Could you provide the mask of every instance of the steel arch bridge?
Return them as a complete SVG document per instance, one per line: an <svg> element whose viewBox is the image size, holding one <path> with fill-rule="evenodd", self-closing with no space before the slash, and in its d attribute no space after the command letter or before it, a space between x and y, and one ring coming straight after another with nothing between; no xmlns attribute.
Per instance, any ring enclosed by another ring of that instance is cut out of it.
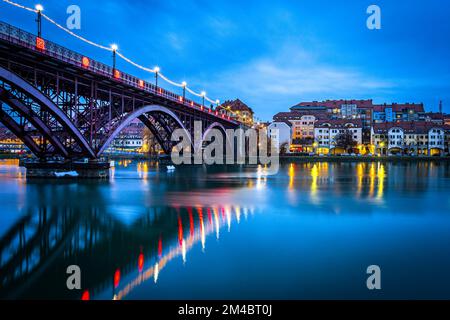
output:
<svg viewBox="0 0 450 320"><path fill-rule="evenodd" d="M193 142L194 121L201 121L203 134L216 127L222 130L238 128L241 124L220 113L211 106L206 106L125 73L5 23L0 22L0 121L14 134L40 159L57 156L69 159L85 158L98 159L118 133L128 124L135 119L141 120L152 133L166 154L170 153L174 145L170 138L175 129L186 129Z"/></svg>

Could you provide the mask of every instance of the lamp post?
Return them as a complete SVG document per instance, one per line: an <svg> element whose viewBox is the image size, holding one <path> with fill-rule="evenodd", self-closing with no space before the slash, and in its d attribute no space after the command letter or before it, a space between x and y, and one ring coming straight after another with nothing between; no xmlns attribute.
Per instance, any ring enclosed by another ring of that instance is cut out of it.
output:
<svg viewBox="0 0 450 320"><path fill-rule="evenodd" d="M205 100L206 92L204 91L201 92L202 100L202 105L204 108L205 104Z"/></svg>
<svg viewBox="0 0 450 320"><path fill-rule="evenodd" d="M154 69L155 75L155 84L157 90L158 87L158 75L160 71L160 68L159 67L155 67Z"/></svg>
<svg viewBox="0 0 450 320"><path fill-rule="evenodd" d="M36 19L37 25L37 34L40 39L42 36L42 16L43 6L39 4L35 6L35 8L37 11L37 21Z"/></svg>
<svg viewBox="0 0 450 320"><path fill-rule="evenodd" d="M186 92L186 88L187 84L186 81L184 81L182 82L183 92L183 103L185 100Z"/></svg>
<svg viewBox="0 0 450 320"><path fill-rule="evenodd" d="M118 46L115 44L113 44L112 43L111 48L113 55L112 54L113 60L113 76L115 75L116 67L116 51L118 50Z"/></svg>

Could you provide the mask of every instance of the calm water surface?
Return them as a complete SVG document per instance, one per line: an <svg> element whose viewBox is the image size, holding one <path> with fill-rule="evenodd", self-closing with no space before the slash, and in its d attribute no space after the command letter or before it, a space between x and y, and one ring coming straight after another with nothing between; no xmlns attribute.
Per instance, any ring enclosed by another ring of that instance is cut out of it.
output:
<svg viewBox="0 0 450 320"><path fill-rule="evenodd" d="M112 172L111 181L100 182L27 181L16 161L2 160L0 166L0 298L15 298L100 299L251 299L374 298L450 298L450 165L446 163L329 163L283 165L276 176L264 176L263 170L252 167L181 167L172 174L150 162L120 162ZM82 291L69 291L66 286L66 268L70 265L79 265L82 273ZM382 273L382 291L372 292L366 288L367 266L380 265Z"/></svg>

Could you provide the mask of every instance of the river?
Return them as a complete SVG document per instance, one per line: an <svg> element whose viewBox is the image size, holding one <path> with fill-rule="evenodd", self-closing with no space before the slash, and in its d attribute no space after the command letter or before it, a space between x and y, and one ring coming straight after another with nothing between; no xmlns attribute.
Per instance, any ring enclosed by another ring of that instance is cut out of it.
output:
<svg viewBox="0 0 450 320"><path fill-rule="evenodd" d="M289 163L282 165L277 175L264 175L264 168L247 166L201 166L179 167L171 173L157 163L126 161L116 162L109 181L26 180L23 170L15 160L0 160L0 298L53 299L365 299L450 298L450 164L446 162L348 163ZM368 290L366 283L369 265L378 265L381 271L381 290ZM79 266L81 273L81 290L68 290L67 285L67 266Z"/></svg>

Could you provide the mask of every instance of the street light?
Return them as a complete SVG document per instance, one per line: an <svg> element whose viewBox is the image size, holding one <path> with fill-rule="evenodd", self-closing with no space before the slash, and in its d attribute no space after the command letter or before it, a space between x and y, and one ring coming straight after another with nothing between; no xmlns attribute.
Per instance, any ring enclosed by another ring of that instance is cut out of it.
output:
<svg viewBox="0 0 450 320"><path fill-rule="evenodd" d="M38 31L37 33L39 38L43 37L42 36L42 27L41 29L42 23L42 12L44 9L42 5L41 4L37 4L35 7L35 8L37 12L37 18L36 23L37 21L37 27Z"/></svg>
<svg viewBox="0 0 450 320"><path fill-rule="evenodd" d="M116 52L118 49L118 45L116 44L112 44L111 47L111 49L113 53L113 75L115 74L116 68Z"/></svg>

